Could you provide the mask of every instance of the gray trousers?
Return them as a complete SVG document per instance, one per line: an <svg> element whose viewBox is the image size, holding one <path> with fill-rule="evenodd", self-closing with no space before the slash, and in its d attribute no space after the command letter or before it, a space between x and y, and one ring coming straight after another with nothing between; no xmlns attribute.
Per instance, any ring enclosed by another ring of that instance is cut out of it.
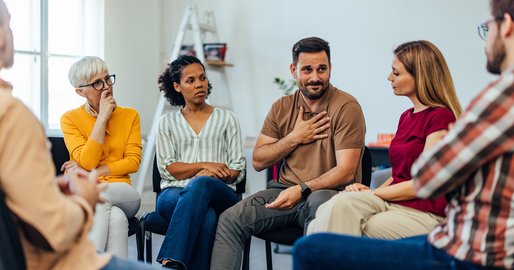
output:
<svg viewBox="0 0 514 270"><path fill-rule="evenodd" d="M211 262L211 269L216 270L239 270L241 266L241 259L245 241L253 235L263 232L291 225L297 225L305 229L310 221L314 219L317 207L339 192L335 190L318 190L313 192L306 200L302 199L297 205L290 209L285 210L267 209L264 205L275 200L281 191L289 186L270 181L268 184L268 189L258 192L246 198L230 208L224 211L219 218Z"/></svg>

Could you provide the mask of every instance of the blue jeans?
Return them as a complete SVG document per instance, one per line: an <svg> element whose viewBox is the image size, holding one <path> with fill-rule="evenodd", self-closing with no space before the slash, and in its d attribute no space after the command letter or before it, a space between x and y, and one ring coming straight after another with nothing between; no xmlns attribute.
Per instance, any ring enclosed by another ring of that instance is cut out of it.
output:
<svg viewBox="0 0 514 270"><path fill-rule="evenodd" d="M151 270L162 269L159 267L153 266L142 262L130 260L113 256L112 257L110 261L100 270L123 270L127 269L142 270Z"/></svg>
<svg viewBox="0 0 514 270"><path fill-rule="evenodd" d="M428 242L426 235L419 236L397 240L383 240L368 238L325 233L320 233L301 238L294 244L293 259L293 266L294 270L313 269L366 269L399 270L406 269L427 270L486 269L477 265L471 263L458 260L450 256L445 252L434 247Z"/></svg>
<svg viewBox="0 0 514 270"><path fill-rule="evenodd" d="M157 201L157 209L160 214L167 219L171 217L170 223L157 258L158 263L166 259L177 261L181 263L189 269L209 269L216 230L218 217L224 210L234 205L238 200L236 193L227 184L220 180L215 178L202 176L195 179L188 183L184 189L174 188L167 188L161 192Z"/></svg>

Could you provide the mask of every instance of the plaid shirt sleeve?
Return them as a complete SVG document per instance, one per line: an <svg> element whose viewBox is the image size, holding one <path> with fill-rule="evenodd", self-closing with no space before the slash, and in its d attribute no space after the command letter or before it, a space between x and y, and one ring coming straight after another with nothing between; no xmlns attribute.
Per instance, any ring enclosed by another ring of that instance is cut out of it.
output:
<svg viewBox="0 0 514 270"><path fill-rule="evenodd" d="M422 154L412 167L412 173L418 197L423 198L434 198L453 190L461 185L483 165L505 152L514 149L514 75L512 70L490 85L476 98L472 102L466 111L456 123L453 129L448 132L444 139L427 152Z"/></svg>

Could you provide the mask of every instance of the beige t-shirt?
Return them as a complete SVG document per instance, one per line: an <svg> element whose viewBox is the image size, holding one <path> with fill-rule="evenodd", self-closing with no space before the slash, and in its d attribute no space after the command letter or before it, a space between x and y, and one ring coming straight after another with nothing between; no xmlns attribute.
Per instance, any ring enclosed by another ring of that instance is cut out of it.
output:
<svg viewBox="0 0 514 270"><path fill-rule="evenodd" d="M364 117L360 106L353 96L334 87L330 86L326 93L321 97L320 104L317 111L313 112L304 101L301 92L297 90L293 95L286 96L281 98L273 104L262 127L261 133L274 139L282 139L293 130L299 110L300 105L304 107L304 120L310 119L318 113L326 111L331 120L331 125L327 132L328 138L300 145L285 158L279 174L279 181L286 184L293 185L308 181L325 173L336 166L336 151L346 149L362 149L364 145L365 125ZM361 178L360 160L355 173L355 181L360 182Z"/></svg>
<svg viewBox="0 0 514 270"><path fill-rule="evenodd" d="M13 214L17 217L21 240L28 269L74 269L85 270L100 269L110 260L111 254L98 255L93 244L87 237L92 224L93 210L84 199L74 195L64 195L59 189L55 179L55 171L44 130L32 113L18 100L12 97L9 92L0 87L0 188L6 195L6 203ZM29 228L36 233L39 245L35 245L20 228Z"/></svg>

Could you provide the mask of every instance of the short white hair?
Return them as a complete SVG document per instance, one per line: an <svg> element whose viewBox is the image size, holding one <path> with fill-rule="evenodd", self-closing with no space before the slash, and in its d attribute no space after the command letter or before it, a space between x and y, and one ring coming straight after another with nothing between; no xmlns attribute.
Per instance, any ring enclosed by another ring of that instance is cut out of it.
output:
<svg viewBox="0 0 514 270"><path fill-rule="evenodd" d="M70 82L73 87L77 88L88 83L93 77L108 70L106 65L104 61L100 58L95 56L85 56L73 64L70 68L68 76Z"/></svg>

